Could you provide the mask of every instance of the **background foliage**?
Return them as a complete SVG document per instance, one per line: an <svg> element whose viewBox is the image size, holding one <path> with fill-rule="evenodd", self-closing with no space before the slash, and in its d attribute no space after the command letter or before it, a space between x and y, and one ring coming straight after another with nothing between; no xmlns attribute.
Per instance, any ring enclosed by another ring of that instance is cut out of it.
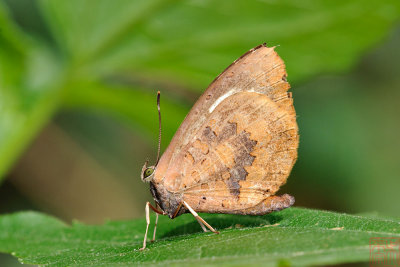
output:
<svg viewBox="0 0 400 267"><path fill-rule="evenodd" d="M393 216L399 215L398 196L400 166L398 160L399 105L400 31L395 28L400 12L400 4L397 0L371 1L273 1L168 1L164 0L136 1L45 1L9 0L0 2L0 180L0 212L4 213L28 208L48 212L68 221L74 219L92 223L102 222L104 218L123 219L142 216L144 201L150 198L147 187L139 181L139 171L146 158L154 159L157 131L155 92L160 89L162 94L164 148L195 100L213 79L228 65L247 50L261 43L280 46L276 49L285 61L293 90L301 138L299 160L284 190L295 195L298 205L349 212L377 211Z"/></svg>

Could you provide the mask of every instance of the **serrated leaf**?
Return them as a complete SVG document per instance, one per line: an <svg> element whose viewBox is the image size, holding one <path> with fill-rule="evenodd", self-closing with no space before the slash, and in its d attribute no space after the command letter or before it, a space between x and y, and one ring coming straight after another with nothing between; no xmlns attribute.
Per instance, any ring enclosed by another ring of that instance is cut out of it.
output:
<svg viewBox="0 0 400 267"><path fill-rule="evenodd" d="M165 217L160 218L158 226L157 241L142 252L137 249L141 247L145 224L144 219L130 221L108 222L103 225L91 226L78 223L68 226L53 218L40 213L24 212L0 217L0 251L10 253L18 257L23 263L40 264L48 266L129 266L150 263L156 265L172 264L177 265L220 265L261 264L265 266L275 266L279 264L300 265L333 264L351 262L368 261L370 256L370 237L387 237L400 238L400 221L375 217L367 217L299 208L291 208L264 216L254 216L216 215L205 214L204 218L219 230L221 234L203 233L194 218L189 214L179 217L172 221Z"/></svg>

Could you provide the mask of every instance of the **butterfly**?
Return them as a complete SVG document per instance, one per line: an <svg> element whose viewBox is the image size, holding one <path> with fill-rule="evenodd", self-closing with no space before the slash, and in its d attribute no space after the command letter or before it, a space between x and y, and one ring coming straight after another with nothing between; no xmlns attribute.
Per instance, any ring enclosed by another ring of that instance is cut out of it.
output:
<svg viewBox="0 0 400 267"><path fill-rule="evenodd" d="M294 197L286 194L280 196L274 195L286 181L296 160L299 141L298 129L292 95L288 90L290 86L288 82L284 63L273 47L268 47L264 44L250 50L235 61L218 76L214 80L194 105L180 126L161 158L160 151L161 133L159 140L157 162L152 166L144 165L141 174L142 181L150 183L150 190L155 202L155 207L148 202L145 207L147 224L142 250L146 247L147 236L150 222L149 209L157 213L153 236L154 241L158 218L158 214L167 215L172 219L182 214L190 212L196 219L204 231L210 230L215 233L219 233L197 213L217 213L251 215L262 215L289 207L294 204ZM161 132L160 96L158 91L157 102L160 128Z"/></svg>

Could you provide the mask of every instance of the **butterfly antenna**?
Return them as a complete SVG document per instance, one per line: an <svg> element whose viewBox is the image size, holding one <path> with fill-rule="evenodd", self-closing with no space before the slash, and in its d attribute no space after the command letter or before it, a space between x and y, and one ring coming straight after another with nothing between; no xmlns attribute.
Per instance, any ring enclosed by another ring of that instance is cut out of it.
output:
<svg viewBox="0 0 400 267"><path fill-rule="evenodd" d="M157 159L155 165L156 167L158 163L160 158L161 142L161 135L162 131L161 120L160 101L160 91L158 91L157 94L157 105L159 121L159 135L158 146Z"/></svg>

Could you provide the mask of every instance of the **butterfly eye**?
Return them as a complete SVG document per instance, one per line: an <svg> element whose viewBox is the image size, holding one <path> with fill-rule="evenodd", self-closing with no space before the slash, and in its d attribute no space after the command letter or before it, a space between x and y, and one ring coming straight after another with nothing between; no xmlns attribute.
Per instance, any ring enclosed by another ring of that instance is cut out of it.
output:
<svg viewBox="0 0 400 267"><path fill-rule="evenodd" d="M144 178L146 178L152 175L154 171L154 168L148 167L150 168L146 168L143 174Z"/></svg>
<svg viewBox="0 0 400 267"><path fill-rule="evenodd" d="M155 170L155 166L149 166L148 168L147 163L148 163L147 160L142 168L141 175L141 180L144 182L150 182L152 179L154 175Z"/></svg>

